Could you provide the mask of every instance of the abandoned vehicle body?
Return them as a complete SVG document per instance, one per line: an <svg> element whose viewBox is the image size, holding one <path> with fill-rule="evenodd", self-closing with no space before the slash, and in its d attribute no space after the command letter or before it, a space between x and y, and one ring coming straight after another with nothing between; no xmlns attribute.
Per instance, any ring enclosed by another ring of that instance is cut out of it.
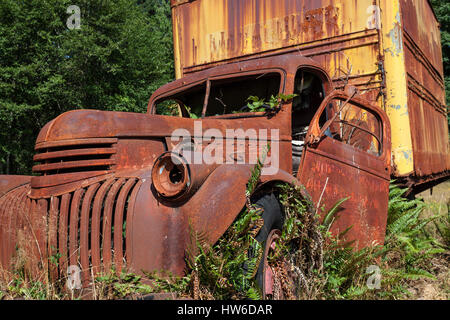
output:
<svg viewBox="0 0 450 320"><path fill-rule="evenodd" d="M87 110L76 110L65 113L48 123L37 136L34 176L0 176L0 265L10 270L18 246L29 256L27 268L35 274L48 267L53 278L65 277L70 266L79 266L83 286L88 287L94 273L114 269L118 272L124 269L135 272L164 270L182 276L185 266L185 252L191 242L191 230L205 234L212 245L221 237L246 205L246 186L254 166L253 160L262 157L270 144L265 163L269 173L261 176L254 198L270 197L277 182L303 185L316 208L323 206L328 209L340 199L349 197L331 231L341 232L352 226L346 237L360 247L384 243L388 203L389 183L393 176L411 188L429 186L449 176L450 161L443 85L442 58L437 51L428 52L427 45L434 51L441 42L433 37L424 38L404 12L416 14L417 19L432 19L434 32L440 32L428 1L359 0L357 9L347 1L253 0L172 0L177 79L155 91L149 101L147 114ZM267 102L273 97L284 97L274 109L262 102L258 111L247 106L249 96ZM206 13L218 11L226 13L214 21L208 19ZM260 32L264 29L277 30L269 39ZM59 264L48 264L48 257L57 255ZM258 12L247 17L243 12L252 12L251 7ZM422 130L434 131L419 138ZM271 244L271 233L263 240ZM270 230L280 228L273 224L266 227ZM432 153L429 143L436 147Z"/></svg>

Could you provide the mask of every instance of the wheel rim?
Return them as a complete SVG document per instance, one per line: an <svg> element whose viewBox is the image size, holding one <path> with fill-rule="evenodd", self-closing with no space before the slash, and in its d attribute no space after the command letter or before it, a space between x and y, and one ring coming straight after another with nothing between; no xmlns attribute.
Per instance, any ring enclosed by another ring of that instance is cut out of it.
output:
<svg viewBox="0 0 450 320"><path fill-rule="evenodd" d="M274 286L276 277L276 275L272 267L269 265L267 257L269 256L270 252L275 250L277 241L281 238L281 231L277 229L270 231L265 246L264 252L263 271L263 299L279 299L283 297L277 297ZM282 294L281 292L278 294Z"/></svg>

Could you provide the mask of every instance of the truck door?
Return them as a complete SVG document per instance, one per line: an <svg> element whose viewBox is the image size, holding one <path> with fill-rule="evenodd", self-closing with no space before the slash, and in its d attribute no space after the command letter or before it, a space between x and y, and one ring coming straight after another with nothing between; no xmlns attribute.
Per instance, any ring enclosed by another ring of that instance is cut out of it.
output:
<svg viewBox="0 0 450 320"><path fill-rule="evenodd" d="M322 216L338 201L344 198L349 197L342 205L338 217L333 224L331 230L335 235L351 227L346 236L347 241L355 240L355 247L359 248L376 243L380 245L384 243L388 206L390 175L391 148L390 143L390 127L388 118L385 112L358 97L355 89L350 93L336 90L326 97L319 108L312 121L306 137L306 147L302 156L299 178L308 191ZM325 113L327 121L323 124L319 124L319 119Z"/></svg>

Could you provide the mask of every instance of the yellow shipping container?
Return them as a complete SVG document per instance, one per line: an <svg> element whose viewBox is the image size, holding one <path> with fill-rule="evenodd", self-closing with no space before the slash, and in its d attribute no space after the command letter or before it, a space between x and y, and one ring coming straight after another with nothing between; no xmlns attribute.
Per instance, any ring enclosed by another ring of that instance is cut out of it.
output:
<svg viewBox="0 0 450 320"><path fill-rule="evenodd" d="M428 0L217 0L171 0L173 17L175 68L177 78L221 64L267 56L296 52L300 55L313 58L324 67L338 88L348 83L359 88L369 100L387 112L391 122L393 175L411 186L447 178L450 174L450 159L442 58L439 25Z"/></svg>

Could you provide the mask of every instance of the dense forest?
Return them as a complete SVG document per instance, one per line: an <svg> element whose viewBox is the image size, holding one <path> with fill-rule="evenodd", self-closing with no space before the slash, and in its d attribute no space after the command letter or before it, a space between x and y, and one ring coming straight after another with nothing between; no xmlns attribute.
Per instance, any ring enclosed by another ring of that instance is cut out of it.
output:
<svg viewBox="0 0 450 320"><path fill-rule="evenodd" d="M82 9L80 29L69 30L66 23L70 15L66 13L67 8L75 2L71 0L1 0L0 6L0 173L29 174L32 166L32 158L35 140L41 128L49 121L65 111L80 108L104 109L121 111L144 112L149 98L153 91L174 78L172 36L169 0L140 0L136 6L136 0L95 1L87 0L77 0L76 4Z"/></svg>
<svg viewBox="0 0 450 320"><path fill-rule="evenodd" d="M0 174L30 174L35 139L40 129L49 121L65 111L80 108L86 108L138 112L144 112L149 98L155 89L174 78L172 36L169 0L125 0L103 1L77 0L76 4L82 9L81 29L69 30L66 25L68 17L67 8L73 4L73 0L1 0L0 8ZM432 0L442 27L442 40L446 75L447 101L450 101L450 3L446 0Z"/></svg>

